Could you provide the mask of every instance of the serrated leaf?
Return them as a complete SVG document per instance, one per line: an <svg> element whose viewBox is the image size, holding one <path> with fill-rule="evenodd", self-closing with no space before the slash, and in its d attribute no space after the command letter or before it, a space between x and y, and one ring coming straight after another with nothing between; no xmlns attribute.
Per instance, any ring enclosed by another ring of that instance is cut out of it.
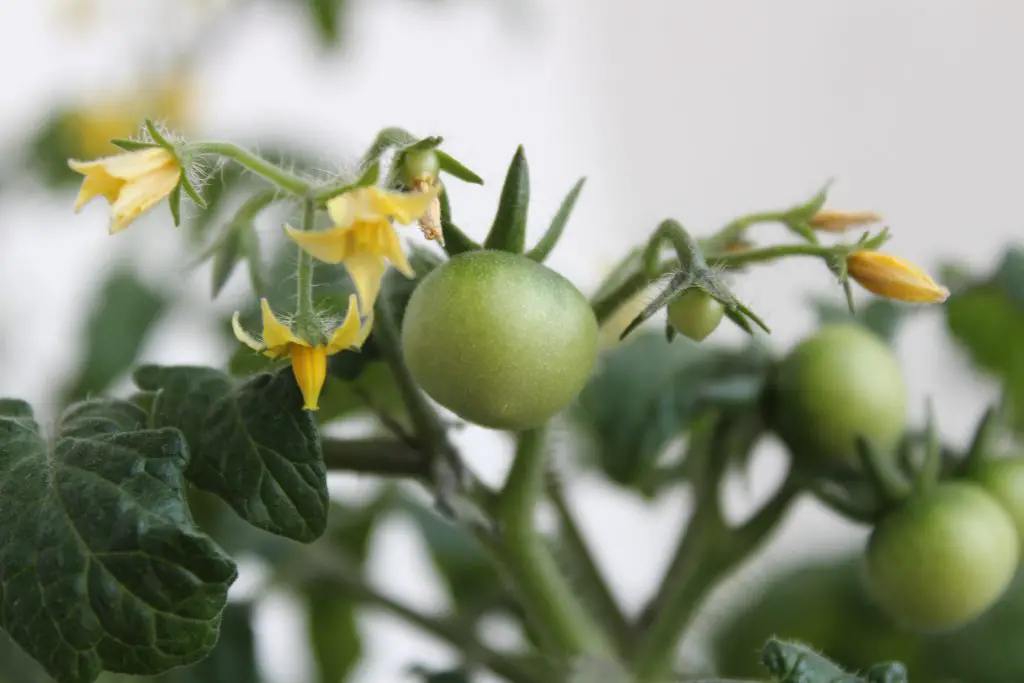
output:
<svg viewBox="0 0 1024 683"><path fill-rule="evenodd" d="M172 190L168 197L169 208L172 216L173 223L176 227L180 226L181 220L180 212L181 190L181 183L179 182Z"/></svg>
<svg viewBox="0 0 1024 683"><path fill-rule="evenodd" d="M525 246L526 227L530 192L529 185L529 173L524 148L519 146L508 168L499 201L497 213L484 243L485 248L502 250L514 253L522 253Z"/></svg>
<svg viewBox="0 0 1024 683"><path fill-rule="evenodd" d="M661 333L652 331L635 335L634 339L609 351L601 361L601 366L581 393L571 414L592 434L598 462L607 476L621 485L643 488L667 444L684 433L703 410L716 407L741 407L756 401L764 382L769 360L764 351L753 345L740 350L728 350L682 340L668 344Z"/></svg>
<svg viewBox="0 0 1024 683"><path fill-rule="evenodd" d="M583 176L572 188L562 202L548 229L537 244L527 253L528 257L538 262L543 262L557 244L567 224L579 196L587 179Z"/></svg>
<svg viewBox="0 0 1024 683"><path fill-rule="evenodd" d="M0 401L0 526L5 541L0 545L0 625L60 683L90 683L104 670L148 676L203 659L215 645L228 588L236 578L236 566L213 541L194 526L185 501L183 472L188 464L188 450L180 432L173 429L147 429L145 412L126 401L98 400L74 405L63 414L52 448L32 418L31 408L21 401Z"/></svg>
<svg viewBox="0 0 1024 683"><path fill-rule="evenodd" d="M94 300L94 307L79 338L84 338L84 350L78 367L62 390L62 402L66 404L79 399L104 392L131 367L157 321L161 318L169 303L165 295L141 281L128 265L119 265L110 272L99 294Z"/></svg>
<svg viewBox="0 0 1024 683"><path fill-rule="evenodd" d="M436 150L435 152L441 170L465 182L480 185L484 185L484 180L478 175L452 156L440 150Z"/></svg>
<svg viewBox="0 0 1024 683"><path fill-rule="evenodd" d="M186 366L172 367L142 366L132 376L141 390L158 392L150 418L154 426L172 426L183 431L193 455L186 474L194 486L219 496L254 527L307 544L320 536L326 527L328 502L326 471L322 458L318 430L311 414L301 409L303 402L290 369L257 375L238 385L226 375L210 368Z"/></svg>

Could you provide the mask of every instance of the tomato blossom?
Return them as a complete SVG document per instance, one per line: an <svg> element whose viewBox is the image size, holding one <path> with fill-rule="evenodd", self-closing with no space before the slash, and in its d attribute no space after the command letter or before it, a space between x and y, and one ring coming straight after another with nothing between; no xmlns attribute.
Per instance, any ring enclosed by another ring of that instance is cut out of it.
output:
<svg viewBox="0 0 1024 683"><path fill-rule="evenodd" d="M332 264L343 263L350 274L364 310L373 306L380 288L380 284L388 261L405 276L413 278L414 272L404 253L392 221L405 225L415 222L427 209L441 187L437 186L426 192L403 193L387 191L373 186L354 189L327 201L327 210L335 225L327 230L305 232L286 226L287 233L302 249L317 259Z"/></svg>
<svg viewBox="0 0 1024 683"><path fill-rule="evenodd" d="M90 161L68 160L69 168L85 176L75 204L75 212L79 211L90 201L99 196L105 197L111 205L110 233L115 234L127 228L138 216L147 211L169 195L181 180L181 167L175 155L161 147L152 147L135 151L126 152Z"/></svg>
<svg viewBox="0 0 1024 683"><path fill-rule="evenodd" d="M849 229L878 223L882 222L882 217L877 213L869 211L855 211L821 210L810 219L809 224L813 229L825 232L842 233Z"/></svg>
<svg viewBox="0 0 1024 683"><path fill-rule="evenodd" d="M261 299L262 325L262 339L254 338L241 327L237 311L233 316L232 325L236 338L245 345L266 356L275 359L286 356L290 358L294 375L303 397L305 410L314 411L319 409L318 400L326 378L327 357L345 350L357 350L363 345L372 327L372 315L361 320L355 295L351 295L344 321L332 331L324 343L312 343L296 335L291 329L276 318L266 299Z"/></svg>
<svg viewBox="0 0 1024 683"><path fill-rule="evenodd" d="M846 264L850 276L863 287L874 294L896 300L918 303L940 303L946 300L950 293L948 289L938 284L919 267L899 257L871 250L856 250L847 257Z"/></svg>

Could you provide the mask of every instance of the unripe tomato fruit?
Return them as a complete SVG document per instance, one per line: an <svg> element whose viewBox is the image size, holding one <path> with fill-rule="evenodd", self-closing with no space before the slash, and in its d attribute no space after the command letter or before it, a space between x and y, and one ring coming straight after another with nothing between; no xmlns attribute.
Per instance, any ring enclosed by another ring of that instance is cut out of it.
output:
<svg viewBox="0 0 1024 683"><path fill-rule="evenodd" d="M481 250L460 254L431 272L415 289L405 312L402 333L403 353L413 376L428 395L460 417L485 427L519 430L539 425L566 407L581 390L595 364L597 348L597 323L591 308L581 293L564 277L525 257L501 251Z"/></svg>
<svg viewBox="0 0 1024 683"><path fill-rule="evenodd" d="M710 335L720 324L725 312L724 306L703 290L696 288L691 288L672 301L667 308L667 313L670 324L681 334L695 341L702 341Z"/></svg>
<svg viewBox="0 0 1024 683"><path fill-rule="evenodd" d="M965 482L945 482L913 497L883 519L872 532L867 549L867 572L869 585L881 608L902 626L921 631L948 630L972 621L995 603L1009 585L1017 569L1020 550L1017 528L1008 512L980 486Z"/></svg>
<svg viewBox="0 0 1024 683"><path fill-rule="evenodd" d="M425 150L416 150L405 154L402 168L403 180L407 183L411 183L422 176L436 177L439 171L440 167L436 152L432 149Z"/></svg>
<svg viewBox="0 0 1024 683"><path fill-rule="evenodd" d="M796 346L778 366L769 391L769 420L775 430L792 451L798 464L818 470L859 468L856 440L859 435L884 452L893 450L903 434L906 417L907 392L898 361L887 345L869 331L854 324L826 325Z"/></svg>
<svg viewBox="0 0 1024 683"><path fill-rule="evenodd" d="M1006 458L982 460L969 474L969 478L981 486L1001 504L1015 522L1022 549L1024 549L1024 457L1011 457Z"/></svg>

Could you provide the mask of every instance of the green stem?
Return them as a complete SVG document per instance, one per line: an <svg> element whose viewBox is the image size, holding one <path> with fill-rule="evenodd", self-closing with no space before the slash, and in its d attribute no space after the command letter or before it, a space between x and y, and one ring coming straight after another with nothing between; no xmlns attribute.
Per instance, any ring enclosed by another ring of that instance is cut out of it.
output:
<svg viewBox="0 0 1024 683"><path fill-rule="evenodd" d="M634 672L637 683L658 683L668 677L672 669L679 641L709 592L736 569L765 542L784 516L801 490L795 477L790 475L770 501L746 523L735 529L726 527L710 505L699 506L681 543L657 598L652 602L653 616L634 654Z"/></svg>
<svg viewBox="0 0 1024 683"><path fill-rule="evenodd" d="M564 551L571 557L576 581L581 593L585 594L588 605L614 639L620 650L624 650L632 637L631 627L601 573L586 541L576 521L572 510L560 485L552 482L548 487L548 496L553 504L558 515L561 531L559 541L564 547Z"/></svg>
<svg viewBox="0 0 1024 683"><path fill-rule="evenodd" d="M764 212L747 215L736 219L702 242L701 246L709 252L717 251L722 249L742 238L748 228L759 223L773 223L778 222L785 223L788 215L784 212Z"/></svg>
<svg viewBox="0 0 1024 683"><path fill-rule="evenodd" d="M732 268L753 263L773 260L778 258L792 256L807 256L825 258L839 254L848 247L842 246L824 246L813 244L785 244L759 249L754 249L737 253L715 254L708 257L709 264Z"/></svg>
<svg viewBox="0 0 1024 683"><path fill-rule="evenodd" d="M460 651L469 659L489 669L513 683L548 683L552 679L550 672L544 671L491 649L476 639L471 629L448 618L424 614L373 587L365 581L347 559L321 550L314 550L310 546L309 555L310 562L329 572L331 578L357 601L383 608L401 619L450 644Z"/></svg>
<svg viewBox="0 0 1024 683"><path fill-rule="evenodd" d="M296 322L301 336L314 343L319 343L319 339L312 339L316 332L313 317L313 276L314 264L311 255L298 246L298 255L296 276L297 288L297 307ZM316 207L313 199L304 199L303 204L303 210L301 227L302 231L311 231L314 226Z"/></svg>
<svg viewBox="0 0 1024 683"><path fill-rule="evenodd" d="M582 654L604 654L608 652L608 644L562 575L535 527L534 512L543 491L545 478L544 429L533 429L519 433L515 458L498 505L498 521L501 526L500 555L506 569L514 578L527 613L532 617L536 627L557 653L570 656Z"/></svg>
<svg viewBox="0 0 1024 683"><path fill-rule="evenodd" d="M615 287L603 295L592 300L591 304L599 325L604 322L635 295L660 278L679 270L680 266L678 259L671 259L660 263L651 273L645 273L642 269L638 269L632 274Z"/></svg>
<svg viewBox="0 0 1024 683"><path fill-rule="evenodd" d="M304 196L309 193L310 187L307 182L257 155L232 143L224 142L198 142L187 146L186 151L193 155L213 154L229 158L275 185L295 195Z"/></svg>
<svg viewBox="0 0 1024 683"><path fill-rule="evenodd" d="M363 439L338 439L326 438L322 440L323 459L328 470L392 477L425 478L429 476L429 462L423 453L404 442L387 438L371 437Z"/></svg>

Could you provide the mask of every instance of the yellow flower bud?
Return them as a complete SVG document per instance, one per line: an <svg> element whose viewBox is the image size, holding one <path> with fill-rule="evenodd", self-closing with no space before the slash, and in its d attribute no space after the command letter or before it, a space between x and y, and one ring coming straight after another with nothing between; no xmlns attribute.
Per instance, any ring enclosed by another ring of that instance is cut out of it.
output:
<svg viewBox="0 0 1024 683"><path fill-rule="evenodd" d="M882 218L879 214L869 211L855 211L821 210L809 220L810 226L815 229L826 232L840 233L852 228L869 225L881 222Z"/></svg>
<svg viewBox="0 0 1024 683"><path fill-rule="evenodd" d="M949 290L935 282L930 276L917 266L899 257L870 250L858 250L848 256L846 262L849 275L863 287L874 294L896 300L918 303L942 303L949 297Z"/></svg>

